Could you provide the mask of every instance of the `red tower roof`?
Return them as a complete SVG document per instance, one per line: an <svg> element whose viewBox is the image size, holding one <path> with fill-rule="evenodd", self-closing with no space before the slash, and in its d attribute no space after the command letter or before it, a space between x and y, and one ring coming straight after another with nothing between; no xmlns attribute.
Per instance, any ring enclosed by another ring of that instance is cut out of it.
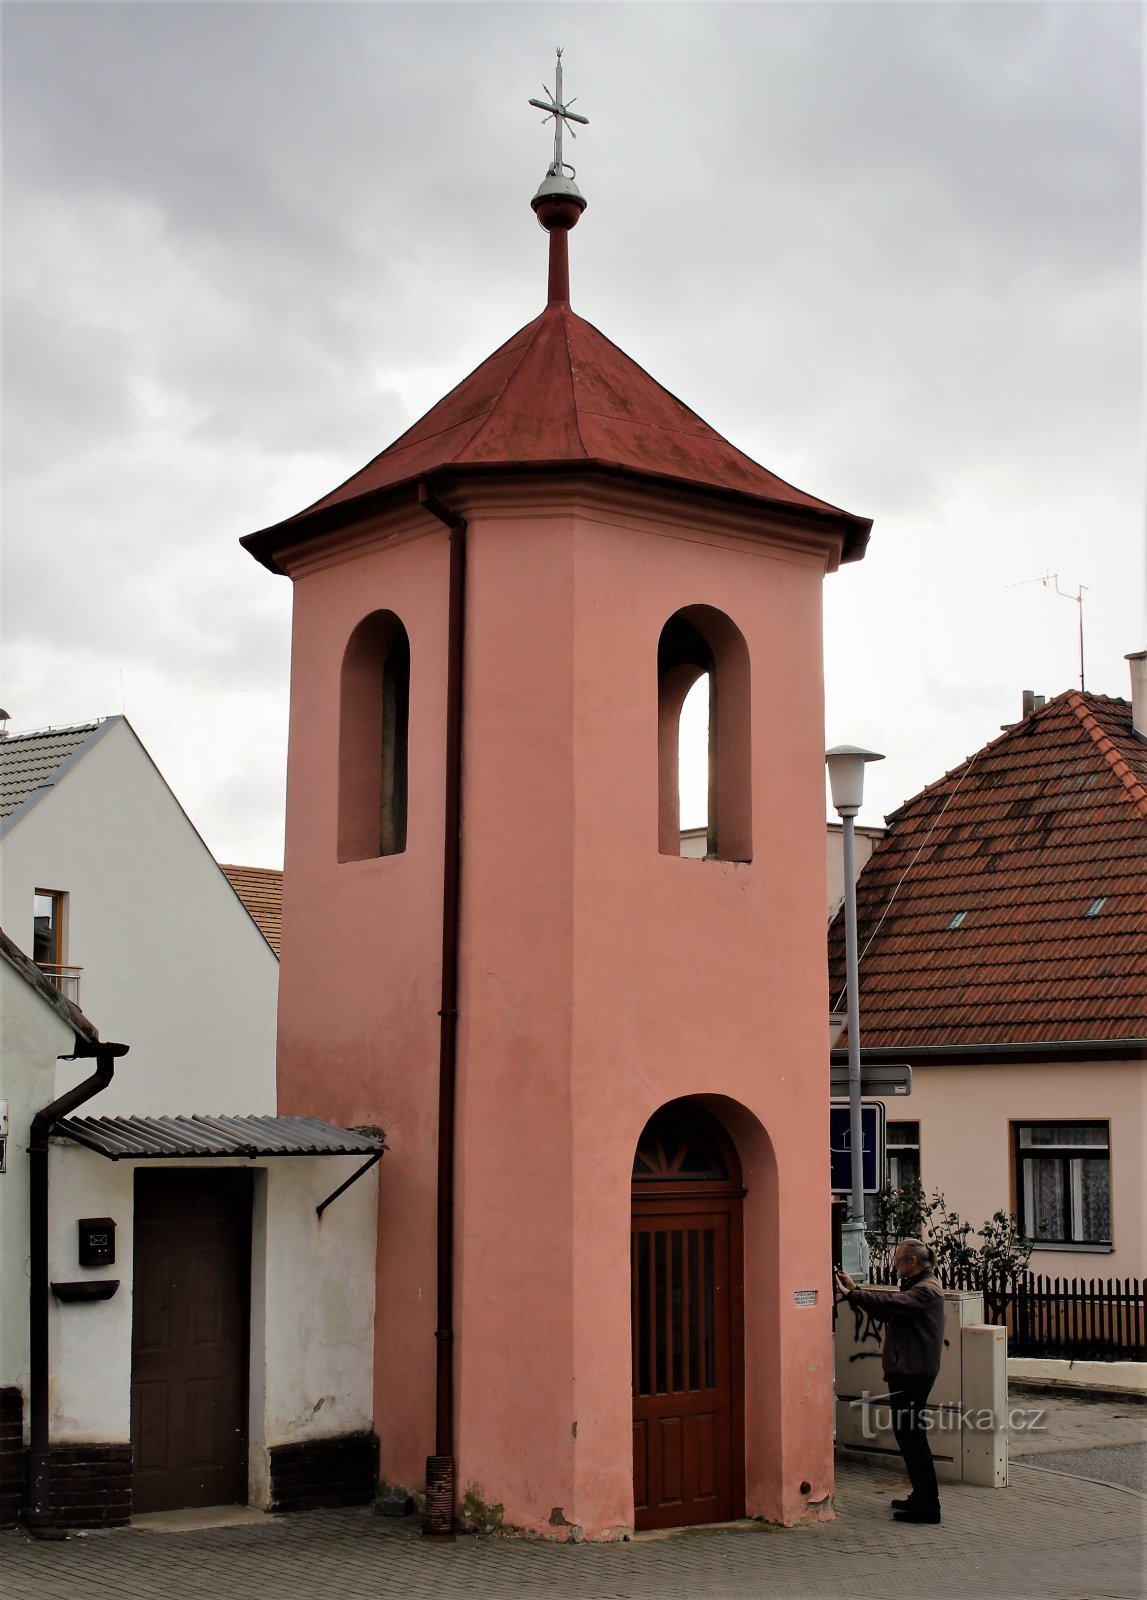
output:
<svg viewBox="0 0 1147 1600"><path fill-rule="evenodd" d="M842 561L862 557L872 523L796 489L735 448L588 322L569 309L567 238L586 204L576 186L553 168L531 203L549 237L549 302L544 311L487 359L402 436L339 487L293 517L242 538L243 545L270 569L277 570L276 552L347 525L378 508L384 499L432 474L463 476L496 471L588 470L624 475L774 508L842 538Z"/></svg>

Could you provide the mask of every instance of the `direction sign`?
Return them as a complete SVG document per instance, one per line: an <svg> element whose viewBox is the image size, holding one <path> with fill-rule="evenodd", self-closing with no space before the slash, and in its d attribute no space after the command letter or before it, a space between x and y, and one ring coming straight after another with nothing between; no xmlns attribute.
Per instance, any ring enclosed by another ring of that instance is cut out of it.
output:
<svg viewBox="0 0 1147 1600"><path fill-rule="evenodd" d="M912 1069L909 1064L861 1064L861 1091L863 1096L871 1098L888 1098L911 1095ZM848 1067L846 1063L831 1063L830 1068L830 1097L834 1099L848 1097Z"/></svg>
<svg viewBox="0 0 1147 1600"><path fill-rule="evenodd" d="M884 1107L879 1101L862 1103L863 1165L863 1193L876 1194L882 1189L885 1164L884 1137ZM830 1111L831 1190L835 1193L851 1193L851 1136L849 1107L832 1105Z"/></svg>

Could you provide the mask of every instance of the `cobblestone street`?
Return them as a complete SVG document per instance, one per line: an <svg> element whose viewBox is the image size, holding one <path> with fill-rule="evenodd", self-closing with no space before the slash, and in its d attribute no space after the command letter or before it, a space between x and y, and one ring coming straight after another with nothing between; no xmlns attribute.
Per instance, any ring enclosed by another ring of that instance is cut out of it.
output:
<svg viewBox="0 0 1147 1600"><path fill-rule="evenodd" d="M60 1543L31 1541L23 1532L0 1535L1 1600L270 1600L440 1600L451 1595L609 1600L831 1596L838 1600L876 1600L889 1595L1047 1600L1135 1600L1143 1595L1145 1498L1131 1490L1017 1464L1008 1491L947 1486L940 1529L893 1524L887 1502L904 1484L896 1472L853 1463L840 1466L836 1522L787 1530L752 1524L666 1536L645 1535L615 1546L559 1546L507 1539L463 1539L446 1546L423 1543L414 1518L399 1523L362 1510L260 1518L238 1526L164 1533L131 1529L87 1535Z"/></svg>

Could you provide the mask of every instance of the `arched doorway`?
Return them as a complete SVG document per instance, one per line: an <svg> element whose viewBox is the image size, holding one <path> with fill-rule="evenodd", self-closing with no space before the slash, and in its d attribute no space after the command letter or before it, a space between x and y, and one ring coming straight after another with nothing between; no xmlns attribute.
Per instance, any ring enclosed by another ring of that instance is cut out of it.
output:
<svg viewBox="0 0 1147 1600"><path fill-rule="evenodd" d="M642 1131L634 1161L632 1189L631 1276L635 1525L639 1530L730 1520L744 1512L742 1179L735 1148L717 1119L693 1101L677 1100L660 1109Z"/></svg>

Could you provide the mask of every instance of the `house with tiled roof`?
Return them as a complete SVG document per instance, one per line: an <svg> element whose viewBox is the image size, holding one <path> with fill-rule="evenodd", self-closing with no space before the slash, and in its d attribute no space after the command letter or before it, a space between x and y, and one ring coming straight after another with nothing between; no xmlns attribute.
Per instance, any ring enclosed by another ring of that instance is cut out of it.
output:
<svg viewBox="0 0 1147 1600"><path fill-rule="evenodd" d="M0 820L7 824L9 818L17 818L27 811L64 776L81 752L109 723L94 723L63 728L50 728L13 736L5 735L0 745Z"/></svg>
<svg viewBox="0 0 1147 1600"><path fill-rule="evenodd" d="M1133 702L1075 690L1026 707L1023 719L898 809L857 880L861 1039L865 1063L907 1062L913 1067L912 1098L889 1106L889 1142L899 1177L916 1168L927 1190L940 1189L961 1216L977 1225L1000 1206L1013 1211L1036 1244L1036 1270L1079 1277L1141 1276L1147 1267L1141 1158L1147 1132L1147 684L1143 654L1132 658ZM830 983L834 1002L845 987L843 917L829 928ZM833 1060L847 1058L842 1037Z"/></svg>
<svg viewBox="0 0 1147 1600"><path fill-rule="evenodd" d="M377 1480L372 1398L378 1132L278 1115L275 1061L278 961L274 947L280 874L220 867L123 716L70 728L0 738L0 1512L0 1525L19 1515L60 1528L122 1522L136 1512L238 1501L286 1509L370 1498ZM243 894L260 899L261 929Z"/></svg>

